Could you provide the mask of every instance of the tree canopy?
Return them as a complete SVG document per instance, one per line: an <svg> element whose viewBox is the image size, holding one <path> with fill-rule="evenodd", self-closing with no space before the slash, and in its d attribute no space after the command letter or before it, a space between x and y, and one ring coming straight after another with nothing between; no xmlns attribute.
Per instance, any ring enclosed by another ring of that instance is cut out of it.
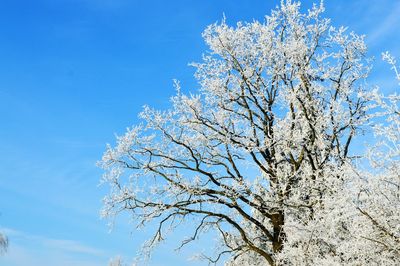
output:
<svg viewBox="0 0 400 266"><path fill-rule="evenodd" d="M305 13L300 12L300 2L282 1L281 5L261 22L239 23L233 28L224 21L211 25L202 33L209 49L202 62L193 64L200 89L196 94L182 94L179 82L175 82L177 93L171 100L171 108L163 112L146 106L140 116L142 123L128 129L125 135L118 137L116 147L108 146L100 164L105 170L103 180L111 186L110 194L105 198L103 215L110 216L127 211L140 226L153 221L159 225L146 246L151 248L164 239L166 232L174 229L189 219L196 224L191 237L182 241L183 246L200 237L203 232L213 229L220 237L217 254L202 255L212 263L224 258L227 265L374 265L394 265L400 262L400 181L399 173L400 141L399 97L395 95L384 97L366 82L371 66L363 36L350 32L344 27L331 27L329 19L322 17L323 4L315 5ZM362 137L365 131L374 131L379 141L364 154L358 154L352 145L354 139ZM396 71L394 59L387 54L383 57L390 62ZM361 167L365 161L369 161L369 167ZM383 124L376 124L383 119L387 119Z"/></svg>

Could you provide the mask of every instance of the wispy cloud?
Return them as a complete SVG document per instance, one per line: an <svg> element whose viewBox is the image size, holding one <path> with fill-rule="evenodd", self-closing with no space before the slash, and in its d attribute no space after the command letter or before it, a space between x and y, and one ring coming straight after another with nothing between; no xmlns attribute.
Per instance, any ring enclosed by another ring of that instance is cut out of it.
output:
<svg viewBox="0 0 400 266"><path fill-rule="evenodd" d="M394 25L397 25L400 21L400 3L396 3L398 4L392 10L386 17L387 18L383 18L381 23L375 26L372 31L368 33L367 38L368 43L375 45L381 41L379 40L384 40L385 35L386 36L398 28Z"/></svg>
<svg viewBox="0 0 400 266"><path fill-rule="evenodd" d="M108 261L111 256L105 251L82 243L78 241L66 239L59 239L38 235L31 234L8 228L4 228L0 231L7 235L10 240L10 245L8 253L4 257L0 257L0 264L5 263L8 265L16 266L29 265L33 266L46 265L65 265L88 266L104 264Z"/></svg>
<svg viewBox="0 0 400 266"><path fill-rule="evenodd" d="M10 238L18 240L26 240L46 247L49 249L54 249L66 252L79 253L91 255L104 256L106 252L102 250L86 245L74 240L62 239L56 239L38 235L30 234L9 228L3 228L2 231Z"/></svg>

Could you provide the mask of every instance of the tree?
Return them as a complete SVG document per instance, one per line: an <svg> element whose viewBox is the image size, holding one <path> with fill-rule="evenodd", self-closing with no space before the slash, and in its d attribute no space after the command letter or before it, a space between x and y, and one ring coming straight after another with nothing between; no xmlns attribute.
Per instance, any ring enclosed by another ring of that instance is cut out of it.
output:
<svg viewBox="0 0 400 266"><path fill-rule="evenodd" d="M123 259L119 256L117 256L111 259L110 260L108 266L128 266L128 264L124 263ZM135 266L135 264L132 264L132 266Z"/></svg>
<svg viewBox="0 0 400 266"><path fill-rule="evenodd" d="M365 262L373 262L380 265L396 265L400 264L400 95L394 94L389 96L377 95L376 101L381 110L379 117L384 119L385 124L379 123L374 123L374 132L377 139L377 144L371 148L367 157L374 170L361 173L364 177L359 187L356 203L356 208L361 215L353 227L354 234L363 239L367 240L364 247L359 248L358 256L363 257ZM394 58L387 53L383 53L383 59L389 62L395 72L397 80L400 81L400 76L396 67ZM357 241L361 243L366 241Z"/></svg>
<svg viewBox="0 0 400 266"><path fill-rule="evenodd" d="M294 223L292 227L286 224L287 235L284 250L276 256L280 263L286 265L400 265L400 191L400 97L395 94L388 96L375 94L374 99L376 109L373 114L375 118L370 121L375 137L376 142L361 159L367 166L362 167L352 164L346 169L341 169L342 175L346 177L347 182L337 187L335 192L324 195L320 208L315 209L313 219L302 225ZM396 73L396 77L400 81L394 59L386 53L382 56L391 64ZM252 264L253 258L247 255L243 260L248 264Z"/></svg>
<svg viewBox="0 0 400 266"><path fill-rule="evenodd" d="M7 236L4 236L6 235L0 233L0 254L1 254L7 251L8 245L8 240Z"/></svg>
<svg viewBox="0 0 400 266"><path fill-rule="evenodd" d="M128 211L141 226L153 221L159 225L147 245L151 248L164 239L166 232L189 220L196 226L191 237L182 241L183 246L198 238L202 232L212 229L221 236L220 250L213 258L204 256L214 263L227 254L231 257L227 264L268 265L305 263L310 264L355 262L358 257L351 257L345 249L346 245L362 238L348 234L356 224L349 221L353 217L369 219L354 203L357 171L351 152L351 143L368 125L376 94L364 86L370 69L363 37L345 29L331 27L329 19L320 17L324 10L323 4L315 5L305 14L300 12L300 2L285 1L262 22L239 23L233 28L224 22L209 26L202 34L210 50L201 63L192 64L197 68L196 76L200 86L198 94L184 95L176 81L177 95L172 98L172 108L162 112L146 106L140 116L144 123L128 129L126 134L118 138L116 147L108 146L100 164L105 170L104 181L111 185L111 192L105 199L104 215L109 216ZM345 207L343 212L337 206ZM324 231L327 225L330 232Z"/></svg>

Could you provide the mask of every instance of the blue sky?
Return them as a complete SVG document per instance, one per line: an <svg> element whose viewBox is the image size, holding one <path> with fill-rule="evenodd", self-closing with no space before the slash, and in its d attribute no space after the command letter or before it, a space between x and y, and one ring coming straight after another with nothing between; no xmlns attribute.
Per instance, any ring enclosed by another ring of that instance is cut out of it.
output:
<svg viewBox="0 0 400 266"><path fill-rule="evenodd" d="M102 197L107 194L107 187L98 187L102 172L94 164L100 159L106 143L113 143L115 134L122 134L125 128L137 122L137 114L145 103L162 108L168 106L168 99L174 93L172 78L180 79L184 89L196 91L192 68L187 66L188 62L199 61L206 48L200 35L207 25L221 19L224 12L228 23L233 24L239 20L261 20L280 1L194 0L155 1L119 0L60 0L12 1L0 0L0 228L10 239L9 253L0 258L0 265L14 266L73 265L106 265L109 258L120 254L128 261L135 256L141 244L149 236L147 231L136 231L124 218L118 219L111 233L106 221L99 218ZM326 0L326 16L332 18L333 25L344 25L361 34L366 34L371 56L377 57L371 82L381 84L385 92L393 92L398 88L389 67L380 61L380 52L387 50L399 58L400 1L394 0L354 0ZM174 250L183 231L156 250L149 265L186 265L193 250L206 248L208 239L178 254ZM310 7L312 1L303 1L304 7Z"/></svg>

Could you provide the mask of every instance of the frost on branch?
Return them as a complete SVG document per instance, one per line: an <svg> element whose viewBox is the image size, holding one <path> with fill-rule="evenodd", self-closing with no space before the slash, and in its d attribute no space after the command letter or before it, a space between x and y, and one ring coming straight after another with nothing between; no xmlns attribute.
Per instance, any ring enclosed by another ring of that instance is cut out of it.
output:
<svg viewBox="0 0 400 266"><path fill-rule="evenodd" d="M111 192L105 199L104 216L113 216L121 212L129 212L137 225L158 224L154 234L146 245L151 248L164 239L167 232L189 220L195 225L191 237L182 241L183 246L200 237L203 232L212 230L220 235L219 251L215 254L202 256L213 262L228 258L227 264L274 265L281 263L289 265L357 262L357 258L349 256L344 240L352 239L350 219L357 214L358 206L349 195L356 195L353 177L356 173L352 159L351 144L367 125L374 96L366 87L364 81L370 69L363 37L342 28L331 27L329 19L321 17L324 5L315 5L305 13L300 13L300 2L282 1L281 6L266 17L264 22L238 23L234 28L224 22L211 25L202 34L210 50L200 63L193 63L200 88L197 94L181 94L179 83L175 83L179 93L171 99L170 110L160 111L146 106L140 116L143 124L128 129L124 136L118 137L116 146L107 148L100 165L105 169L104 182L111 184ZM350 206L341 211L337 206ZM331 218L328 225L326 217Z"/></svg>
<svg viewBox="0 0 400 266"><path fill-rule="evenodd" d="M374 125L374 131L378 143L368 152L367 157L374 169L364 174L365 178L364 182L360 185L360 192L357 199L357 209L361 215L361 217L356 224L354 230L358 236L366 240L367 247L360 256L363 256L365 262L374 262L378 265L396 265L400 264L400 96L395 93L386 97L382 96L377 97L377 101L382 110L380 116L383 121ZM400 80L400 77L397 71L394 58L387 53L382 56L392 67L395 72L397 80Z"/></svg>
<svg viewBox="0 0 400 266"><path fill-rule="evenodd" d="M347 179L347 183L334 193L325 195L323 202L323 208L317 209L313 220L302 226L294 221L293 226L294 230L289 231L290 221L286 221L287 237L284 250L276 257L281 264L308 265L400 265L400 132L400 97L395 94L387 96L375 94L374 98L376 110L374 114L375 119L371 120L376 144L371 147L364 158L370 162L367 167L358 167L354 164L341 173ZM389 61L396 72L394 58Z"/></svg>

